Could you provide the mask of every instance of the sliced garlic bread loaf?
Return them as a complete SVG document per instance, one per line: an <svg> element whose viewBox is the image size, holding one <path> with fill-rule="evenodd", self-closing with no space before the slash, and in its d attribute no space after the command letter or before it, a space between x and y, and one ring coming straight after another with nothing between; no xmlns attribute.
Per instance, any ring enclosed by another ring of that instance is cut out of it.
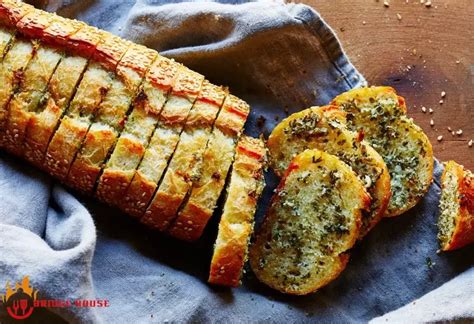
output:
<svg viewBox="0 0 474 324"><path fill-rule="evenodd" d="M229 183L227 189L227 195L219 225L218 235L215 243L208 281L213 284L234 287L239 286L244 266L247 260L248 248L254 225L254 216L258 202L264 187L263 169L265 165L266 155L265 143L260 139L251 138L243 135L237 144L235 160L233 164Z"/></svg>
<svg viewBox="0 0 474 324"><path fill-rule="evenodd" d="M383 160L377 152L366 143L362 141L363 135L348 130L345 125L345 113L334 106L327 106L323 107L313 107L291 115L276 126L269 137L267 145L269 150L271 165L277 174L282 176L290 164L293 157L307 149L318 149L334 155L349 165L356 173L364 184L372 200L369 210L363 213L360 238L367 234L378 222L384 216L391 193L389 172Z"/></svg>
<svg viewBox="0 0 474 324"><path fill-rule="evenodd" d="M306 150L293 159L278 187L269 210L250 250L250 264L258 279L269 286L282 292L297 295L304 295L315 291L336 278L346 266L349 258L348 250L354 245L359 234L362 211L369 206L370 199L361 181L349 166L333 155L317 150Z"/></svg>
<svg viewBox="0 0 474 324"><path fill-rule="evenodd" d="M422 129L414 124L413 120L406 116L406 108L404 99L396 94L395 90L389 87L371 87L351 90L338 96L333 100L333 104L339 107L347 113L347 125L350 130L363 132L365 140L382 156L389 170L391 181L392 196L389 203L386 216L397 216L415 206L425 193L432 181L433 161L432 146Z"/></svg>
<svg viewBox="0 0 474 324"><path fill-rule="evenodd" d="M445 168L441 178L442 188L440 203L440 213L438 221L438 229L439 227L438 237L442 251L447 251L457 249L474 242L474 174L454 161L445 162Z"/></svg>
<svg viewBox="0 0 474 324"><path fill-rule="evenodd" d="M215 123L211 136L204 153L200 178L193 182L193 186L188 198L184 203L175 220L168 230L170 235L183 240L193 241L201 237L205 227L211 217L216 206L219 197L224 187L227 175L234 158L236 145L248 115L250 107L243 101L232 95L228 95Z"/></svg>
<svg viewBox="0 0 474 324"><path fill-rule="evenodd" d="M100 105L94 118L94 121L86 135L79 151L69 171L66 182L70 186L84 193L92 194L95 185L102 166L108 156L111 149L115 144L118 136L122 131L132 103L138 92L138 90L149 67L151 66L158 54L155 51L139 45L132 44L128 49L120 61L116 69L116 76L112 81L110 89Z"/></svg>

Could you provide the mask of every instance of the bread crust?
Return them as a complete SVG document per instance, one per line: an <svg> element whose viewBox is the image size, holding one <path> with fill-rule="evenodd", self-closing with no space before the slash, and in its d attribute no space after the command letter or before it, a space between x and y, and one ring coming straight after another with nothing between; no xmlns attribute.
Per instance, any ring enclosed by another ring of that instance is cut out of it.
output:
<svg viewBox="0 0 474 324"><path fill-rule="evenodd" d="M455 218L453 219L454 229L450 238L445 244L441 243L441 251L449 251L461 248L467 245L474 243L474 177L472 173L454 161L450 161L445 164L445 168L441 177L442 187L442 191L446 190L447 184L447 177L448 173L452 173L456 176L457 182L457 198L459 206Z"/></svg>
<svg viewBox="0 0 474 324"><path fill-rule="evenodd" d="M385 213L391 196L390 177L388 170L381 156L367 143L363 141L363 134L349 131L346 127L345 113L334 106L324 106L322 107L312 107L294 114L285 119L276 126L269 137L268 143L271 165L277 175L282 176L294 155L300 153L306 149L316 148L337 156L346 163L353 168L365 185L372 198L371 209L364 212L363 223L360 233L359 239L363 238L381 219Z"/></svg>
<svg viewBox="0 0 474 324"><path fill-rule="evenodd" d="M234 287L239 285L245 263L247 261L248 247L253 230L255 210L264 187L263 171L266 160L266 149L263 140L250 138L246 136L242 136L237 146L235 160L231 173L230 181L227 190L227 197L219 225L219 229L213 253L208 281L213 284Z"/></svg>
<svg viewBox="0 0 474 324"><path fill-rule="evenodd" d="M25 15L31 12L36 9L34 7L19 0L2 0L0 3L0 23L11 27L15 27L18 21L22 19Z"/></svg>
<svg viewBox="0 0 474 324"><path fill-rule="evenodd" d="M348 123L348 128L356 131L363 130L365 138L383 158L389 170L391 177L392 196L389 203L385 217L391 217L400 215L415 206L427 191L432 180L432 173L434 164L432 147L425 133L406 116L407 109L404 99L396 94L395 90L390 87L370 87L351 90L336 97L332 102L347 113Z"/></svg>
<svg viewBox="0 0 474 324"><path fill-rule="evenodd" d="M224 187L226 178L234 158L236 144L244 125L250 109L247 103L231 95L228 95L216 120L212 134L203 156L203 162L201 178L194 183L188 198L184 203L173 224L169 227L168 232L172 236L183 240L192 241L199 239L201 236L207 223L211 217L216 206L220 194Z"/></svg>
<svg viewBox="0 0 474 324"><path fill-rule="evenodd" d="M149 220L155 228L164 231L176 216L180 206L191 187L194 179L200 178L200 167L202 160L202 156L207 144L212 126L226 96L226 92L220 87L212 85L208 81L204 81L200 95L196 100L177 143L173 154L169 162L158 188L145 212L153 221ZM130 201L141 201L139 192L134 196L128 196ZM160 151L166 151L163 147ZM127 198L123 200L127 203ZM127 205L123 210L127 210Z"/></svg>

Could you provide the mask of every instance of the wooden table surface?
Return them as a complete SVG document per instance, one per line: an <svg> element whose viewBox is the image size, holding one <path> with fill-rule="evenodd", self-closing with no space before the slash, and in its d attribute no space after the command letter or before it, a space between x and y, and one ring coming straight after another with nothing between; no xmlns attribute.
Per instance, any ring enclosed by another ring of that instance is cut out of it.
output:
<svg viewBox="0 0 474 324"><path fill-rule="evenodd" d="M319 11L322 17L333 27L341 41L344 49L351 59L353 63L372 85L389 85L395 87L398 93L406 98L409 114L422 127L429 137L433 145L435 156L442 161L454 159L474 171L474 146L468 147L469 140L474 139L474 0L432 0L430 8L419 0L390 0L388 8L382 0L302 0L307 4ZM454 131L462 130L462 135L452 135L448 128ZM422 112L422 107L426 107L426 113ZM438 136L442 136L442 140L438 141ZM443 91L446 95L440 98ZM432 119L434 126L430 125Z"/></svg>

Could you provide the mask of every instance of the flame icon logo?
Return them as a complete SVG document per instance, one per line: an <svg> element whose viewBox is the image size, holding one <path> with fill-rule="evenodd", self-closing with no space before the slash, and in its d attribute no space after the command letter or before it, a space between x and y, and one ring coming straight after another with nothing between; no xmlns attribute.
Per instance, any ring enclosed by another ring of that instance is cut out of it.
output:
<svg viewBox="0 0 474 324"><path fill-rule="evenodd" d="M14 289L12 289L9 282L6 283L6 295L1 295L1 299L6 307L8 313L12 318L19 319L25 319L29 317L32 313L34 309L34 302L37 298L38 291L30 286L29 277L25 276L20 283L16 283Z"/></svg>

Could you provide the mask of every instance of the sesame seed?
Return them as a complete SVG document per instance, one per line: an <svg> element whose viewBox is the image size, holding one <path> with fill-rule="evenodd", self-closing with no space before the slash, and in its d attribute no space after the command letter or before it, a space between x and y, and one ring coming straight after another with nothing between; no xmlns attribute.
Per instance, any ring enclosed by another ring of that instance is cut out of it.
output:
<svg viewBox="0 0 474 324"><path fill-rule="evenodd" d="M452 131L451 134L453 136L455 136L455 131Z"/></svg>
<svg viewBox="0 0 474 324"><path fill-rule="evenodd" d="M425 6L428 8L432 6L432 2L428 0L427 2L426 0Z"/></svg>
<svg viewBox="0 0 474 324"><path fill-rule="evenodd" d="M452 132L452 128L448 126L447 129L449 132Z"/></svg>
<svg viewBox="0 0 474 324"><path fill-rule="evenodd" d="M461 136L463 133L462 129L460 129L455 133L459 136Z"/></svg>
<svg viewBox="0 0 474 324"><path fill-rule="evenodd" d="M468 147L472 147L473 145L473 140L471 139L468 143Z"/></svg>
<svg viewBox="0 0 474 324"><path fill-rule="evenodd" d="M433 109L429 108L429 113L432 114L433 113Z"/></svg>
<svg viewBox="0 0 474 324"><path fill-rule="evenodd" d="M362 24L365 25L366 25L366 21L362 21Z"/></svg>
<svg viewBox="0 0 474 324"><path fill-rule="evenodd" d="M385 2L384 0L384 5L385 7L389 7L390 5L389 1L387 0Z"/></svg>
<svg viewBox="0 0 474 324"><path fill-rule="evenodd" d="M426 113L427 110L426 107L422 106L421 110L422 110L423 113Z"/></svg>
<svg viewBox="0 0 474 324"><path fill-rule="evenodd" d="M439 142L443 140L443 136L441 135L437 137L437 141Z"/></svg>
<svg viewBox="0 0 474 324"><path fill-rule="evenodd" d="M456 60L456 64L460 64L460 60Z"/></svg>
<svg viewBox="0 0 474 324"><path fill-rule="evenodd" d="M446 95L446 92L444 91L441 92L441 96L443 99Z"/></svg>
<svg viewBox="0 0 474 324"><path fill-rule="evenodd" d="M397 13L397 18L399 21L402 20L402 17L400 13Z"/></svg>
<svg viewBox="0 0 474 324"><path fill-rule="evenodd" d="M430 121L430 126L434 126L434 121L432 118Z"/></svg>
<svg viewBox="0 0 474 324"><path fill-rule="evenodd" d="M439 104L443 104L444 102L445 101L441 100L440 99Z"/></svg>

